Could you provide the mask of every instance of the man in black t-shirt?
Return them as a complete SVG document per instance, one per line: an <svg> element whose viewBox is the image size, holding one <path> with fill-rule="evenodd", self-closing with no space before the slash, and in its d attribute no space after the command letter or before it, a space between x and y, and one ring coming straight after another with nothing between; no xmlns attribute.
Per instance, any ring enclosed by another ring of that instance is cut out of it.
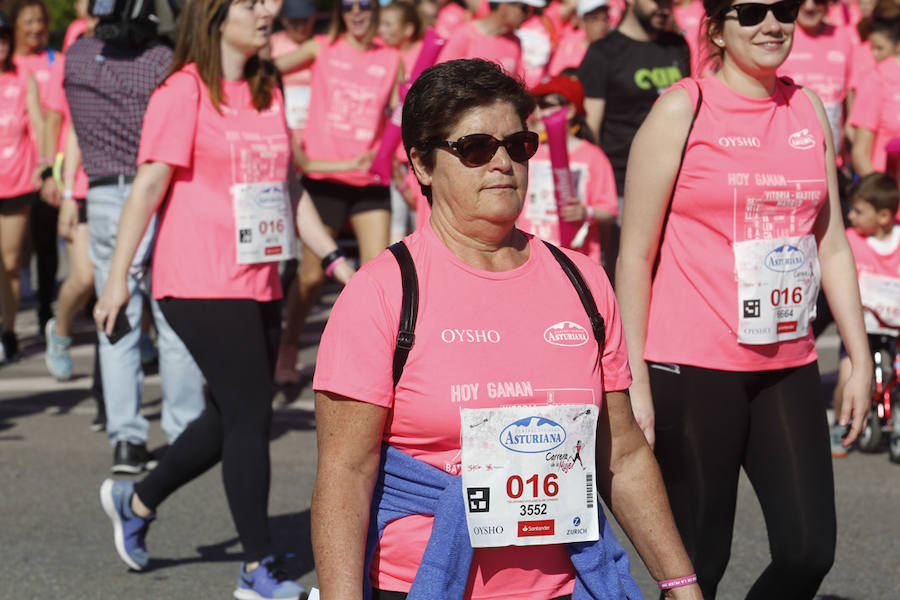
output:
<svg viewBox="0 0 900 600"><path fill-rule="evenodd" d="M665 30L671 16L671 0L626 0L627 9L617 29L589 46L578 71L578 77L584 86L586 120L591 131L612 164L621 207L624 192L625 170L632 139L659 95L672 84L690 74L690 53L688 45L682 36ZM611 278L617 252L618 236L615 230L611 239L603 239L604 264Z"/></svg>

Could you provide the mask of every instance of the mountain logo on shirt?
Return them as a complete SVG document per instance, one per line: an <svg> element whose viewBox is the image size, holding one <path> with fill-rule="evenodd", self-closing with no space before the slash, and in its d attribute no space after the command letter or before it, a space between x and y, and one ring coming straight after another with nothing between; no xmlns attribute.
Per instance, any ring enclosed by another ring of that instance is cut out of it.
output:
<svg viewBox="0 0 900 600"><path fill-rule="evenodd" d="M285 200L285 196L283 187L280 183L276 183L261 190L255 200L257 205L261 207L274 207L282 205Z"/></svg>
<svg viewBox="0 0 900 600"><path fill-rule="evenodd" d="M777 272L788 272L796 270L803 266L807 260L802 250L795 246L788 244L784 244L771 251L765 258L764 264L769 270Z"/></svg>
<svg viewBox="0 0 900 600"><path fill-rule="evenodd" d="M790 135L787 142L794 148L800 150L807 150L812 149L816 145L814 137L810 134L809 129L805 128Z"/></svg>
<svg viewBox="0 0 900 600"><path fill-rule="evenodd" d="M564 443L567 436L565 428L554 421L544 417L530 416L515 421L507 426L500 432L499 443L509 450L521 453L542 453L555 449Z"/></svg>
<svg viewBox="0 0 900 600"><path fill-rule="evenodd" d="M568 347L575 347L580 346L588 342L589 338L587 330L579 324L569 321L562 321L547 328L544 333L544 338L546 342L554 345Z"/></svg>

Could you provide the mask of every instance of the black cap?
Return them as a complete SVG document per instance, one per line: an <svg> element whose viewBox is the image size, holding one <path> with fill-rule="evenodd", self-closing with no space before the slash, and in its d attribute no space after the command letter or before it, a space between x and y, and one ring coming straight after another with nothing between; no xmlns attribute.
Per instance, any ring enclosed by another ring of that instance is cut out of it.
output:
<svg viewBox="0 0 900 600"><path fill-rule="evenodd" d="M316 13L316 9L313 0L284 0L284 1L281 13L285 18L306 18L314 16Z"/></svg>

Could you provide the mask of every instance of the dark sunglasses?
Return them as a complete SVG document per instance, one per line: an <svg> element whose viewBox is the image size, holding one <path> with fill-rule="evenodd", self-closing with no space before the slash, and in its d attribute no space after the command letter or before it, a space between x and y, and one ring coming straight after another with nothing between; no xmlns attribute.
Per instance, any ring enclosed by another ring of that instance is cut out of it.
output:
<svg viewBox="0 0 900 600"><path fill-rule="evenodd" d="M727 13L733 10L737 11L737 20L741 26L752 26L757 25L765 19L767 12L771 11L776 20L782 23L792 23L796 21L800 7L800 3L795 0L783 0L770 4L756 3L754 2L742 3L730 6L723 10L720 14L720 18L724 18Z"/></svg>
<svg viewBox="0 0 900 600"><path fill-rule="evenodd" d="M536 103L539 108L546 109L567 106L570 104L561 94L548 94L537 99Z"/></svg>
<svg viewBox="0 0 900 600"><path fill-rule="evenodd" d="M356 0L355 2L351 1L351 2L344 1L341 5L342 12L352 12L354 5L358 7L360 11L368 11L372 10L373 6L373 2L370 0Z"/></svg>
<svg viewBox="0 0 900 600"><path fill-rule="evenodd" d="M477 167L486 164L493 158L499 147L504 147L512 160L523 164L536 153L539 143L537 133L529 131L519 131L499 140L491 135L479 133L464 136L455 141L445 141L438 143L438 147L446 147L455 152L465 166L470 167Z"/></svg>

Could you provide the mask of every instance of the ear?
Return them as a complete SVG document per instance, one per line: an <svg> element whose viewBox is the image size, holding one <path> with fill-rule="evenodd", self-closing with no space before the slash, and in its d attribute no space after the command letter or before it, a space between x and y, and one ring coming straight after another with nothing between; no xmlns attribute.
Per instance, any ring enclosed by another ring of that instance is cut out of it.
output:
<svg viewBox="0 0 900 600"><path fill-rule="evenodd" d="M884 208L877 211L876 218L878 223L882 226L886 226L893 223L894 217L890 210Z"/></svg>
<svg viewBox="0 0 900 600"><path fill-rule="evenodd" d="M410 160L416 176L421 185L430 186L432 182L431 174L423 162L421 154L418 148L414 147L410 149Z"/></svg>
<svg viewBox="0 0 900 600"><path fill-rule="evenodd" d="M403 29L405 38L410 39L413 37L414 31L414 25L411 23L407 23L404 27Z"/></svg>

